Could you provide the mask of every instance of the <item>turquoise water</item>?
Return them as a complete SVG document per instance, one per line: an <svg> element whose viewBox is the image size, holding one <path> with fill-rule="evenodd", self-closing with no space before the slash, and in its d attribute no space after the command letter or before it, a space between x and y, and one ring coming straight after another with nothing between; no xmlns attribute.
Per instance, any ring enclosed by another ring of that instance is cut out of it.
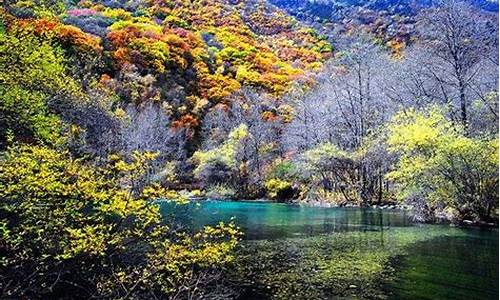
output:
<svg viewBox="0 0 500 300"><path fill-rule="evenodd" d="M164 203L162 207L163 216L180 224L189 224L190 227L198 229L205 225L214 225L222 221L227 223L233 220L240 226L245 233L245 238L250 240L257 239L271 239L315 235L325 233L347 231L359 231L374 230L379 231L391 227L401 227L412 226L405 212L390 210L384 211L377 209L341 208L318 208L278 203L260 202L211 201L193 202L186 206L178 207L174 210L171 204Z"/></svg>
<svg viewBox="0 0 500 300"><path fill-rule="evenodd" d="M444 225L416 225L411 222L406 212L394 210L347 208L316 208L264 202L239 202L203 201L176 208L167 202L161 205L163 215L170 222L196 230L205 225L214 225L221 221L234 221L245 233L241 254L243 275L233 275L242 285L240 299L330 299L342 298L437 299L498 299L498 230L465 229ZM323 271L317 265L332 265ZM380 270L376 267L380 265L384 267ZM289 260L296 260L292 265Z"/></svg>

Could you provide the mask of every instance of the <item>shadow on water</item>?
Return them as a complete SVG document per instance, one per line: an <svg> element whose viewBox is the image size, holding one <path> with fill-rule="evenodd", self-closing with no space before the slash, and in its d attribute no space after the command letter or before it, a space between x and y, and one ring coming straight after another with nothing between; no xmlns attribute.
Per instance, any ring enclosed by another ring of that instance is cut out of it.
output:
<svg viewBox="0 0 500 300"><path fill-rule="evenodd" d="M490 230L468 229L465 236L442 236L427 240L414 243L410 245L409 254L404 256L395 258L392 264L396 266L395 281L385 287L393 299L498 299L499 290L498 257L498 231L494 235Z"/></svg>

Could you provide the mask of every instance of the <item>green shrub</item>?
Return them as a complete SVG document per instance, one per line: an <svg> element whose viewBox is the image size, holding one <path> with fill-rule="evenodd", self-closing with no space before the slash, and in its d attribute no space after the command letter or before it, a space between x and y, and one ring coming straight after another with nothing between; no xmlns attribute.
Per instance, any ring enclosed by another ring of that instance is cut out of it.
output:
<svg viewBox="0 0 500 300"><path fill-rule="evenodd" d="M498 138L476 138L465 135L464 129L448 121L440 110L433 108L426 112L406 111L395 116L390 125L388 143L391 151L401 155L394 171L388 174L388 178L397 183L399 190L398 196L402 200L419 195L432 205L444 204L458 210L462 218L469 217L484 220L488 220L498 207Z"/></svg>
<svg viewBox="0 0 500 300"><path fill-rule="evenodd" d="M292 185L290 182L279 179L273 178L274 179L267 180L265 183L265 187L267 191L268 196L272 199L283 199L290 198L293 194L293 190Z"/></svg>
<svg viewBox="0 0 500 300"><path fill-rule="evenodd" d="M224 184L217 184L210 187L206 192L206 196L211 199L235 199L236 197L236 191L232 188Z"/></svg>
<svg viewBox="0 0 500 300"><path fill-rule="evenodd" d="M192 235L172 230L163 222L159 209L152 200L162 197L172 199L172 193L157 186L136 185L137 179L147 171L148 162L156 157L153 153L134 153L131 161L127 162L116 156L111 157L105 167L95 167L82 160L72 158L69 153L38 146L17 146L8 150L0 159L0 251L0 282L10 284L2 287L0 298L56 298L60 295L70 295L74 293L83 298L150 298L168 298L173 294L194 293L201 299L208 281L200 281L199 278L208 278L221 266L233 260L232 251L237 244L239 232L232 224L227 226L222 223L214 227L207 227ZM193 288L184 289L185 283Z"/></svg>

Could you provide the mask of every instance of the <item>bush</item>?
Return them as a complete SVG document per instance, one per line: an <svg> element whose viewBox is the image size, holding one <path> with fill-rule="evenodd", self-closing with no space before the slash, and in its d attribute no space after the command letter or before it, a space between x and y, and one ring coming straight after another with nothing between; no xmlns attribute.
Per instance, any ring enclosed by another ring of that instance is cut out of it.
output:
<svg viewBox="0 0 500 300"><path fill-rule="evenodd" d="M54 143L57 138L60 124L58 116L49 109L48 102L56 96L70 98L78 88L74 80L65 73L64 57L61 50L47 41L43 41L34 35L23 31L10 30L12 31L0 31L0 148L4 148L6 143L7 135L10 131L15 139L30 140L36 139L49 143Z"/></svg>
<svg viewBox="0 0 500 300"><path fill-rule="evenodd" d="M292 198L294 194L294 191L291 183L290 182L279 179L274 178L269 180L265 181L265 185L267 192L268 196L272 199L277 199L281 200L288 199Z"/></svg>
<svg viewBox="0 0 500 300"><path fill-rule="evenodd" d="M453 124L445 118L442 112L437 109L431 109L425 112L406 111L395 116L390 125L388 143L391 151L400 155L399 161L394 171L388 174L388 178L396 182L399 188L399 198L403 200L411 198L415 195L423 195L430 205L438 206L444 204L457 210L462 218L472 218L482 220L489 220L498 205L498 139L476 138L466 136L464 129Z"/></svg>
<svg viewBox="0 0 500 300"><path fill-rule="evenodd" d="M0 254L0 281L2 288L1 298L55 298L72 295L83 298L168 298L173 294L203 298L208 284L217 278L220 266L233 261L232 251L237 243L239 232L232 224L207 227L193 235L173 231L163 223L158 206L154 205L152 200L162 197L172 198L172 194L157 186L138 187L135 183L147 170L148 162L156 156L151 153L134 153L132 161L127 162L114 155L104 168L96 168L82 160L72 158L68 152L54 150L38 146L17 146L8 150L0 160Z"/></svg>
<svg viewBox="0 0 500 300"><path fill-rule="evenodd" d="M233 179L237 177L239 165L236 157L242 141L248 136L247 127L242 124L231 131L226 141L218 147L207 151L197 151L194 153L192 158L197 166L194 172L195 176L201 181L205 187L209 187L213 185L225 184L232 183Z"/></svg>
<svg viewBox="0 0 500 300"><path fill-rule="evenodd" d="M232 188L224 184L218 184L212 186L207 190L206 195L209 199L215 199L226 200L235 199L236 197L236 191Z"/></svg>
<svg viewBox="0 0 500 300"><path fill-rule="evenodd" d="M290 161L283 161L275 164L269 172L268 177L274 178L287 179L291 179L297 176L297 165Z"/></svg>
<svg viewBox="0 0 500 300"><path fill-rule="evenodd" d="M332 192L336 195L342 194L344 200L336 200L342 202L357 202L360 200L358 191L359 180L356 175L356 161L353 154L342 150L337 146L330 143L323 143L307 151L303 155L303 159L302 166L304 171L303 174L304 179L315 187L319 187L324 190Z"/></svg>

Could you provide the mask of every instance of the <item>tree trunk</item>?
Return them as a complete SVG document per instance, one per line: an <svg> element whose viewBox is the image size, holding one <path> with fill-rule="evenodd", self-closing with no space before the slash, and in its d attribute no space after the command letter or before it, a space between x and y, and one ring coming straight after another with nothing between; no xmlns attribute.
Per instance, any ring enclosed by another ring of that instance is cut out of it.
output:
<svg viewBox="0 0 500 300"><path fill-rule="evenodd" d="M467 130L467 107L465 91L465 87L461 81L460 84L460 95L461 115L461 119L463 127Z"/></svg>
<svg viewBox="0 0 500 300"><path fill-rule="evenodd" d="M379 170L379 183L378 187L379 185L378 194L378 204L381 204L382 200L383 192L383 182L382 175L380 169Z"/></svg>

